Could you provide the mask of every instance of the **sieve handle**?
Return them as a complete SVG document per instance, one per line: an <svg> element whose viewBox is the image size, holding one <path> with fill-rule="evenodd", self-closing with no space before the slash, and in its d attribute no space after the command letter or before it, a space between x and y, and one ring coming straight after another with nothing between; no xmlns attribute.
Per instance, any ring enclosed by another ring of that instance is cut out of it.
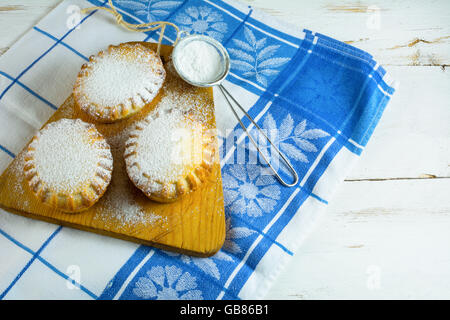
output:
<svg viewBox="0 0 450 320"><path fill-rule="evenodd" d="M274 174L281 184L287 187L292 187L297 184L299 179L296 171L291 164L284 154L275 146L269 138L254 120L236 100L221 83L219 87L227 102L236 118L246 133L249 139L253 144L256 148L259 153L270 168ZM258 145L249 132L241 120L231 102L230 99L234 102L245 115L253 124L266 139L275 150L285 163L291 172L293 176L294 180L291 184L284 181L274 168L261 150L260 150Z"/></svg>

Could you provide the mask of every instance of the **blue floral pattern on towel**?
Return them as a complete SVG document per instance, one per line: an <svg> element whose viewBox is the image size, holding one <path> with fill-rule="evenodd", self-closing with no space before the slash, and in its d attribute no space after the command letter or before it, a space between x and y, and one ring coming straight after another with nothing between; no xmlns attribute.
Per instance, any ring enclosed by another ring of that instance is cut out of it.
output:
<svg viewBox="0 0 450 320"><path fill-rule="evenodd" d="M287 63L291 59L288 57L276 56L278 49L282 46L278 44L267 45L268 36L257 39L254 33L250 28L245 26L244 29L244 39L232 39L235 48L227 48L232 57L231 62L231 67L233 70L240 71L245 78L256 80L256 82L266 88L268 84L268 77L276 76L280 72L279 68Z"/></svg>
<svg viewBox="0 0 450 320"><path fill-rule="evenodd" d="M280 198L280 188L278 183L274 177L268 174L262 175L263 171L261 166L256 164L253 165L249 164L245 165L241 164L232 164L227 167L223 174L223 182L225 206L234 214L246 215L250 217L260 217L265 213L269 213L274 209L275 205Z"/></svg>
<svg viewBox="0 0 450 320"><path fill-rule="evenodd" d="M224 19L222 14L210 7L206 6L201 6L197 7L193 6L189 6L184 11L176 16L175 21L181 28L181 30L190 33L207 35L214 38L219 41L221 41L228 29L228 26Z"/></svg>
<svg viewBox="0 0 450 320"><path fill-rule="evenodd" d="M135 284L133 292L137 297L146 299L167 300L190 300L194 299L198 300L203 298L200 290L197 290L197 279L188 272L184 272L181 268L166 265L164 268L161 266L156 266L147 271L145 277L139 277Z"/></svg>
<svg viewBox="0 0 450 320"><path fill-rule="evenodd" d="M131 13L147 22L161 21L170 14L172 10L176 8L183 3L182 1L168 0L139 0L135 1L125 0L116 0L115 2L118 7L126 10L130 10Z"/></svg>

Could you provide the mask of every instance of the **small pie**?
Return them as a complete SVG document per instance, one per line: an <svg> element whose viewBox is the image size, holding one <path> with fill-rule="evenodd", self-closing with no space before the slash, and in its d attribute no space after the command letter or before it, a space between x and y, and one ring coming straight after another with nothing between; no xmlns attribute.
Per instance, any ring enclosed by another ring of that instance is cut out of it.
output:
<svg viewBox="0 0 450 320"><path fill-rule="evenodd" d="M104 193L111 180L113 161L110 147L104 138L97 130L94 125L86 123L79 119L62 119L48 124L35 135L27 148L24 159L24 175L33 194L46 205L67 212L78 212L87 209L97 202Z"/></svg>
<svg viewBox="0 0 450 320"><path fill-rule="evenodd" d="M88 62L82 66L75 83L73 93L76 105L96 121L108 123L126 118L137 112L153 100L158 93L165 79L166 73L160 58L155 52L138 43L123 43L117 46L110 45L107 50L90 57Z"/></svg>
<svg viewBox="0 0 450 320"><path fill-rule="evenodd" d="M126 142L124 156L128 175L135 186L141 190L148 198L160 202L173 202L182 195L186 194L198 188L208 177L212 170L215 149L214 136L207 133L203 125L185 113L175 109L154 110L144 119L136 123L134 127L130 132L129 137Z"/></svg>

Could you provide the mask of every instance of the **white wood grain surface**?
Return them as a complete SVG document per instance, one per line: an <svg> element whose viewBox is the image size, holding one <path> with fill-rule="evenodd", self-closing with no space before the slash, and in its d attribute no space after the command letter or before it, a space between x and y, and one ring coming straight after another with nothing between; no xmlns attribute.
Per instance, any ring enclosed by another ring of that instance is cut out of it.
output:
<svg viewBox="0 0 450 320"><path fill-rule="evenodd" d="M328 35L356 46L369 52L400 82L400 86L389 105L379 125L361 158L330 204L327 215L297 253L291 263L268 294L267 299L393 299L450 299L450 73L450 1L355 1L241 0L252 6L298 26ZM56 5L61 0L0 0L0 55Z"/></svg>

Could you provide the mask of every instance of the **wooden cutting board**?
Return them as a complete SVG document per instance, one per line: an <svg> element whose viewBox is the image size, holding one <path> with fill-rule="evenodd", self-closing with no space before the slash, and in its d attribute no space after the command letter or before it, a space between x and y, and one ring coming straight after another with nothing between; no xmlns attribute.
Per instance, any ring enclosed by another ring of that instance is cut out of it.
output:
<svg viewBox="0 0 450 320"><path fill-rule="evenodd" d="M199 88L188 85L177 76L170 64L171 46L161 46L161 56L165 64L167 75L164 87L155 99L139 113L128 119L111 124L100 124L89 118L74 105L71 95L46 123L53 122L62 118L78 118L94 124L107 140L111 146L114 162L113 174L111 182L104 196L89 210L78 213L66 213L48 207L40 203L31 192L23 175L23 151L18 155L0 177L0 207L10 212L24 216L66 226L186 254L206 257L215 254L221 247L225 238L225 221L220 159L216 156L213 172L208 180L202 187L173 203L163 204L149 200L143 193L132 184L127 175L123 158L124 142L127 137L127 131L133 123L143 118L159 104L176 103L180 108L194 106L193 111L209 129L216 129L214 114L213 93L211 88ZM143 44L156 51L156 44L144 43Z"/></svg>

